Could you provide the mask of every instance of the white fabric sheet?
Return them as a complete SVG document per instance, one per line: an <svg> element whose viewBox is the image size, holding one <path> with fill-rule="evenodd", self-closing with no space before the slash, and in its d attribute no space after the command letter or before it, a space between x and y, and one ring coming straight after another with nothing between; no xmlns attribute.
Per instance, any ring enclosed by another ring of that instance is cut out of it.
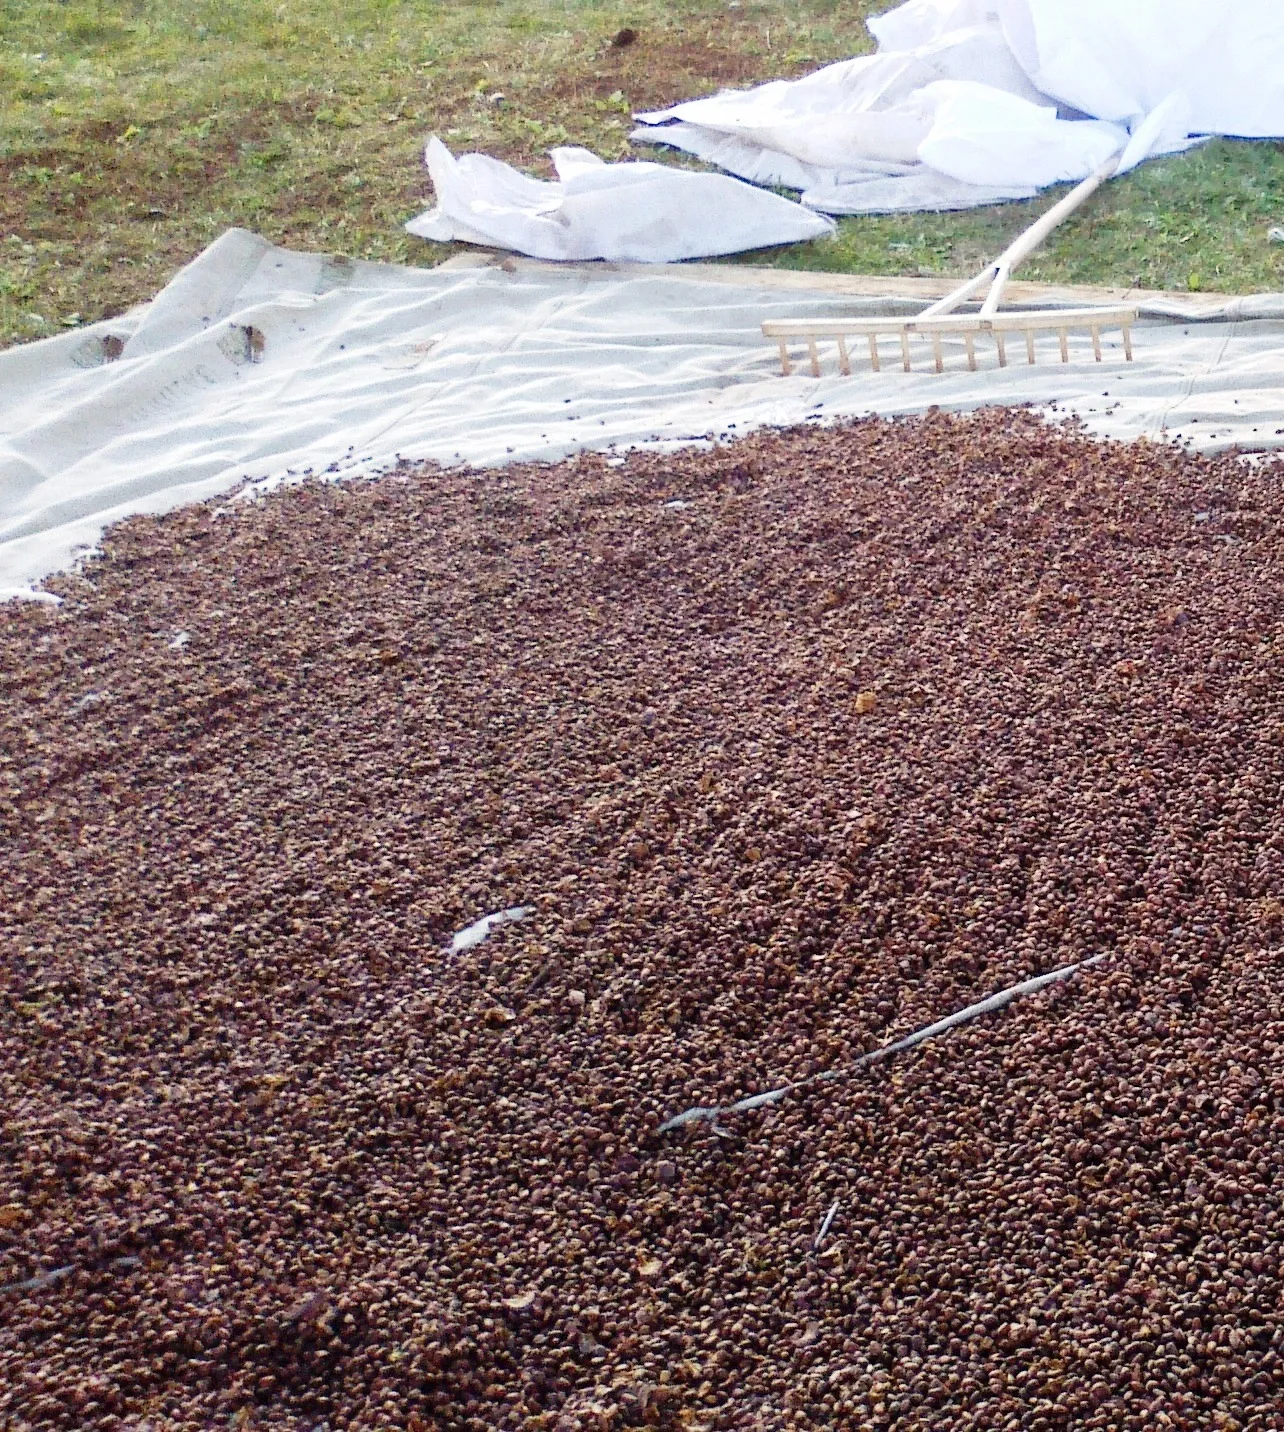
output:
<svg viewBox="0 0 1284 1432"><path fill-rule="evenodd" d="M995 7L1006 38L1022 68L1042 93L1100 118L1131 124L1179 91L1189 104L1190 133L1269 138L1284 134L1284 7L1276 0L1073 0L996 0Z"/></svg>
<svg viewBox="0 0 1284 1432"><path fill-rule="evenodd" d="M829 213L961 208L1029 194L1049 184L1083 178L1112 153L1123 151L1120 173L1154 154L1174 152L1207 135L1284 136L1284 5L1275 0L1044 0L913 0L868 22L880 46L878 54L831 65L799 80L730 91L639 116L633 139L683 149L750 180L801 188L803 203Z"/></svg>
<svg viewBox="0 0 1284 1432"><path fill-rule="evenodd" d="M1138 362L1126 366L1115 344L1098 365L1081 342L1072 363L997 368L994 354L980 349L981 372L968 372L960 351L940 377L923 356L918 371L838 376L833 353L825 353L825 377L780 377L775 346L762 339L765 318L884 311L889 307L835 292L834 277L712 267L620 270L604 265L453 265L427 270L340 261L282 250L241 230L225 234L140 312L0 353L0 592L24 591L95 543L109 521L218 496L249 479L273 482L309 471L330 476L383 470L400 456L488 464L523 458L555 459L585 448L686 441L808 419L1009 403L1056 404L1107 436L1170 436L1206 450L1284 447L1284 296L1228 301L1214 320L1191 325L1158 318L1133 334ZM922 307L918 297L900 302L900 312Z"/></svg>
<svg viewBox="0 0 1284 1432"><path fill-rule="evenodd" d="M420 237L442 241L457 240L514 250L541 259L564 261L596 259L630 262L665 262L716 255L822 237L832 232L833 223L807 208L724 175L691 172L649 162L606 164L586 149L567 147L551 150L558 181L538 181L487 155L469 154L456 159L435 135L429 142L425 156L438 201L434 209L407 223L406 230Z"/></svg>

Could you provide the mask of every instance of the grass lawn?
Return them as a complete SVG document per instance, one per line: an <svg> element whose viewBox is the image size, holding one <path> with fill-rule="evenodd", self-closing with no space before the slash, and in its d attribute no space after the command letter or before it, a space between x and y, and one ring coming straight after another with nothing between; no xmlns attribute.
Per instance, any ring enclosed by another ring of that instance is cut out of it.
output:
<svg viewBox="0 0 1284 1432"><path fill-rule="evenodd" d="M574 141L612 159L629 153L630 112L727 86L798 73L869 48L863 16L888 5L877 0L378 0L123 0L0 0L0 345L107 315L147 296L228 225L242 225L294 246L400 262L433 263L449 251L404 236L399 225L428 202L421 144L435 130L455 151L478 147L545 174L547 147ZM1284 246L1267 244L1267 228L1284 220L1284 144L1218 142L1113 182L1022 271L1049 280L1237 291L1278 288L1284 280ZM846 220L833 240L755 255L748 262L884 274L962 274L1029 222L1044 200L965 214ZM611 38L627 26L639 37L617 48Z"/></svg>

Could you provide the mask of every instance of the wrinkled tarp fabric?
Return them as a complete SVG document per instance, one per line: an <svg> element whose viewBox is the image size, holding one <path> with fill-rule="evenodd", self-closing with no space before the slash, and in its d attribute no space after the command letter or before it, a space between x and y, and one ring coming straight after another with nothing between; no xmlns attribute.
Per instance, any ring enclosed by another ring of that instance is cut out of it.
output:
<svg viewBox="0 0 1284 1432"><path fill-rule="evenodd" d="M425 154L437 201L435 208L405 225L409 232L425 239L468 242L514 250L544 260L571 261L598 259L621 262L665 262L710 256L821 237L833 231L831 222L808 208L724 175L686 171L651 162L606 164L588 150L566 147L550 151L558 177L556 183L532 179L498 160L476 153L456 158L433 136Z"/></svg>
<svg viewBox="0 0 1284 1432"><path fill-rule="evenodd" d="M802 79L727 92L638 116L634 140L675 146L750 180L799 188L804 203L828 213L961 208L1029 195L1048 184L1084 178L1112 153L1124 150L1121 172L1155 154L1175 152L1203 135L1284 136L1284 6L1277 0L1126 0L913 0L869 22L880 53L834 64Z"/></svg>
<svg viewBox="0 0 1284 1432"><path fill-rule="evenodd" d="M996 8L1006 40L1038 91L1097 118L1132 124L1179 91L1188 103L1189 133L1261 138L1284 134L1284 6L1271 0L1133 0L998 0Z"/></svg>
<svg viewBox="0 0 1284 1432"><path fill-rule="evenodd" d="M219 496L249 480L380 472L401 457L484 464L562 457L585 448L686 441L810 419L1014 403L1057 404L1106 436L1174 437L1204 450L1284 447L1284 296L1228 300L1219 321L1139 327L1134 336L1138 362L1126 366L1113 345L1100 365L1084 350L1071 362L997 368L994 353L980 350L981 371L968 372L961 352L949 355L947 372L837 374L832 352L825 355L826 377L780 377L776 349L760 335L764 318L916 310L923 298L874 303L835 292L833 278L713 268L616 271L605 265L403 268L293 253L233 229L184 270L142 311L0 353L0 592L26 589L96 543L108 522Z"/></svg>

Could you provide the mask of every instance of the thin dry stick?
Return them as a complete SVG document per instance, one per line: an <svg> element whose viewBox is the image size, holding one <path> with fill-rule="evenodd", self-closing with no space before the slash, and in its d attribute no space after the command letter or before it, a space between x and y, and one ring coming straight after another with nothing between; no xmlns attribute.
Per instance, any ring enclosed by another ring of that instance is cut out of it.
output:
<svg viewBox="0 0 1284 1432"><path fill-rule="evenodd" d="M834 1219L840 1207L840 1202L836 1199L828 1211L813 1242L813 1251L820 1249L829 1232Z"/></svg>
<svg viewBox="0 0 1284 1432"><path fill-rule="evenodd" d="M50 1270L45 1273L23 1281L0 1286L0 1295L36 1291L52 1285L76 1271L78 1264L71 1264Z"/></svg>
<svg viewBox="0 0 1284 1432"><path fill-rule="evenodd" d="M779 1102L789 1094L822 1083L836 1082L848 1078L868 1065L909 1049L926 1040L985 1014L999 1010L1023 995L1035 993L1107 958L1104 952L1082 961L1033 978L1006 989L894 1042L862 1055L849 1068L825 1071L766 1092L749 1096L729 1106L695 1106L659 1125L657 1133L666 1133L691 1123L706 1122L716 1125L720 1115L745 1112Z"/></svg>
<svg viewBox="0 0 1284 1432"><path fill-rule="evenodd" d="M81 1264L74 1263L56 1268L22 1281L0 1286L0 1295L22 1293L40 1290L53 1285L77 1271ZM124 1256L113 1259L108 1266L114 1269L120 1269L136 1267L142 1263L138 1256Z"/></svg>

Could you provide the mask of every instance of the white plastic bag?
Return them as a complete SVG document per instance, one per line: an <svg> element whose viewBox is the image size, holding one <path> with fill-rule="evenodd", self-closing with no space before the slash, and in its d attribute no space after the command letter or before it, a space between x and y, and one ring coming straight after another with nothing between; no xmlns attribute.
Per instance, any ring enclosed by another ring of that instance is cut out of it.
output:
<svg viewBox="0 0 1284 1432"><path fill-rule="evenodd" d="M607 164L585 149L561 148L551 151L558 181L533 180L498 160L474 153L455 158L435 135L428 144L425 156L437 196L437 207L406 224L407 231L425 239L462 241L509 249L537 258L564 261L602 259L623 262L665 262L703 257L827 236L833 223L803 206L724 175L692 172L649 162Z"/></svg>

